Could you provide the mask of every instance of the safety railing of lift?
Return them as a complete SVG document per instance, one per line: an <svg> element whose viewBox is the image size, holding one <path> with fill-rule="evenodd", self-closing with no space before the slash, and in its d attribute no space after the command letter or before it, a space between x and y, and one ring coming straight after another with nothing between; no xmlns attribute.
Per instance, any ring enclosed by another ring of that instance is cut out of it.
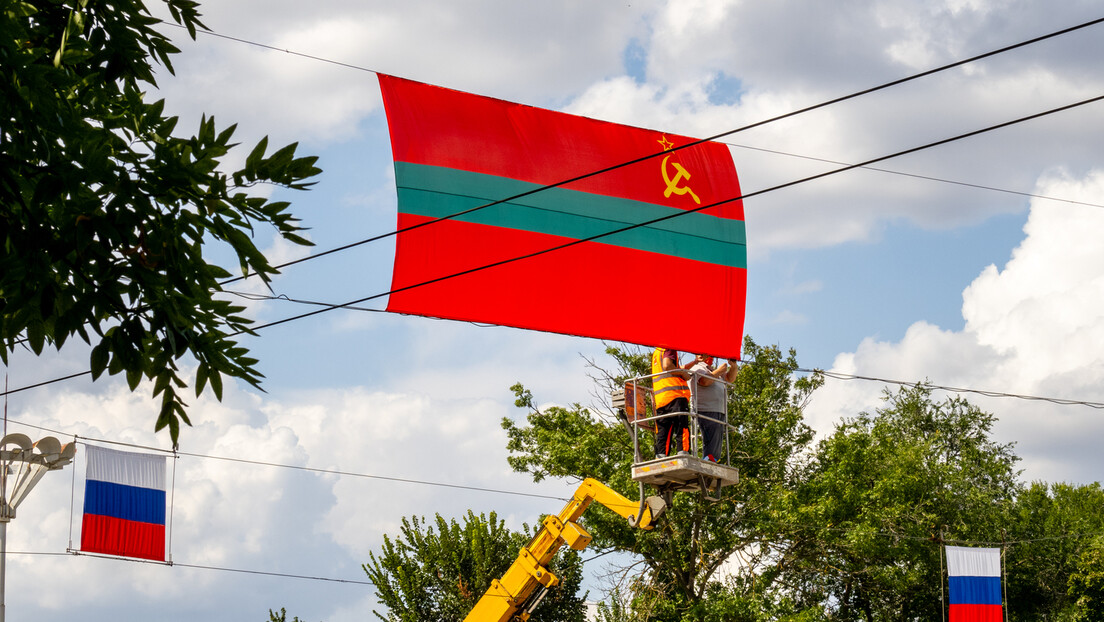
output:
<svg viewBox="0 0 1104 622"><path fill-rule="evenodd" d="M696 371L690 371L691 377L687 382L691 394L689 412L675 412L655 415L654 396L650 385L655 379L673 376L676 372L668 372L638 376L626 381L622 389L613 391L613 408L624 410L626 424L631 430L635 460L638 464L646 461L639 446L641 428L653 429L656 421L665 418L681 416L688 416L690 433L690 455L703 460L701 437L702 433L699 420L704 419L721 423L725 431L723 456L714 456L720 465L731 466L730 432L739 430L728 422L728 394L732 384L715 376ZM723 419L719 420L698 412L699 379L705 377L721 385L724 391L724 402ZM658 459L665 456L655 456L651 459ZM642 409L644 416L639 416Z"/></svg>

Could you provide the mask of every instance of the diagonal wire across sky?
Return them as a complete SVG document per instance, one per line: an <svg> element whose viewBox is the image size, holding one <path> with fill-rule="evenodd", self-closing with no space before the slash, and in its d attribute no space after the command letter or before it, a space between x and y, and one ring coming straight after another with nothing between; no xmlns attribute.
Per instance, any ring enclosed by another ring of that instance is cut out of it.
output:
<svg viewBox="0 0 1104 622"><path fill-rule="evenodd" d="M1104 96L1097 96L936 141L819 173L674 214L619 228L531 253L480 266L400 288L337 304L298 301L318 305L324 308L251 327L253 331L304 319L337 309L346 309L396 293L553 252L627 231L743 199L761 195L874 164L943 145L1100 101ZM1103 23L1104 18L1097 18L1069 27L861 90L694 141L666 151L661 151L580 175L448 215L344 245L276 266L279 269L391 237L413 229L452 219L483 209L635 164L674 151L721 138L846 101L1060 36ZM936 387L955 392L969 392L984 395L1039 400L1066 405L1084 405L1096 408L1104 408L1102 403L1077 400L1070 400L964 388ZM375 70L296 52L209 31L198 31L204 34L371 73L380 73ZM3 391L0 395L16 393L88 375L90 370ZM912 382L835 374L827 376L885 382L893 384L918 384ZM245 275L224 281L222 286L250 277ZM964 182L948 182L972 185Z"/></svg>

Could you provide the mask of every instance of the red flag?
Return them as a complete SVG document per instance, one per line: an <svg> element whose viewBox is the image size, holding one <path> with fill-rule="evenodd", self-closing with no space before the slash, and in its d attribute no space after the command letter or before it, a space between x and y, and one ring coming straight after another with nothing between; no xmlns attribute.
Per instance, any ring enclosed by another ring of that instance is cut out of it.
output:
<svg viewBox="0 0 1104 622"><path fill-rule="evenodd" d="M742 202L733 201L688 214L695 209L740 196L739 181L727 146L706 142L398 234L389 311L487 323L736 357L741 349L746 289L746 247ZM398 191L398 227L403 229L694 142L691 138L589 119L382 75L379 79L390 130ZM509 260L573 243L579 243L516 261ZM673 215L678 216L636 228L627 227ZM577 242L624 228L620 233Z"/></svg>

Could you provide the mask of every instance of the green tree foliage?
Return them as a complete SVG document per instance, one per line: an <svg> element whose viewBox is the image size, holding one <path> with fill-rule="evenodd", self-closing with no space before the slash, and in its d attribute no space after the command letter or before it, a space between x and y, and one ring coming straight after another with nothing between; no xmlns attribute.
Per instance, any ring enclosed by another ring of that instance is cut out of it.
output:
<svg viewBox="0 0 1104 622"><path fill-rule="evenodd" d="M379 557L372 553L364 570L376 587L378 599L387 611L374 611L376 617L387 622L449 622L463 620L490 585L508 569L533 534L509 531L495 513L477 516L469 510L462 526L454 520L447 521L438 514L432 526L422 517L403 518L400 535L393 539L386 535ZM568 550L555 557L549 569L561 580L561 584L549 592L531 618L535 622L583 622L585 615L584 600L578 594L582 577L582 562L574 550Z"/></svg>
<svg viewBox="0 0 1104 622"><path fill-rule="evenodd" d="M773 497L796 484L801 453L812 440L811 430L802 422L801 407L819 382L819 377L795 378L796 356L792 351L786 357L775 347L761 347L747 338L744 353L752 362L741 370L730 398L730 421L738 430L731 433L732 464L741 468L742 484L722 490L719 501L712 502L694 494L676 494L658 528L649 532L632 529L619 515L594 505L580 521L591 534L596 548L632 552L642 567L624 587L628 604L619 611L606 611L606 616L648 620L726 619L724 607L731 605L731 613L760 606L745 602L745 593L724 592L714 579L719 567L739 551L749 572L764 562L772 551L769 523ZM630 480L634 456L631 438L625 426L613 417L581 406L536 408L532 394L519 384L514 386L518 406L530 410L523 424L505 418L511 467L539 481L547 476L576 480L593 476L631 499L639 496L638 486ZM628 377L649 373L645 353L610 348L608 352L621 367L616 373L603 372L599 380L606 395Z"/></svg>
<svg viewBox="0 0 1104 622"><path fill-rule="evenodd" d="M1007 578L1007 596L1010 619L1018 621L1074 619L1075 612L1094 611L1101 607L1100 592L1092 593L1094 576L1098 582L1104 568L1092 566L1101 561L1100 545L1104 543L1092 536L1104 533L1104 492L1098 484L1080 486L1062 483L1050 484L1035 482L1019 494L1008 519L1007 537L1015 542L1008 549L1005 559ZM1100 620L1104 617L1091 615L1083 619ZM1100 583L1096 583L1096 589L1104 588Z"/></svg>
<svg viewBox="0 0 1104 622"><path fill-rule="evenodd" d="M824 607L832 620L940 620L941 561L937 539L941 529L946 539L989 540L1001 531L1002 519L1018 491L1016 457L1009 445L996 444L990 437L994 417L957 398L933 403L929 390L921 386L886 395L886 405L873 415L864 413L839 423L832 434L820 443L802 485L784 500L777 518L789 524L785 538L790 542L777 564L779 579L803 605Z"/></svg>
<svg viewBox="0 0 1104 622"><path fill-rule="evenodd" d="M1022 485L1012 445L993 440L994 416L959 398L934 399L931 390L921 385L886 394L884 407L845 419L815 446L800 413L820 379L794 380L795 357L748 341L745 350L751 362L741 367L729 407L733 464L741 467L741 483L724 491L716 503L692 494L678 493L658 528L652 532L633 531L620 517L599 507L588 510L581 521L594 537L594 547L630 553L632 564L600 613L603 622L647 620L694 621L884 621L941 619L940 592L946 589L939 541L996 542L1007 532L1008 606L1011 620L1094 618L1102 595L1100 542L1084 536L1104 533L1104 495L1098 486ZM521 385L514 386L518 406L529 410L524 422L505 420L512 467L538 479L596 477L633 499L638 493L629 476L633 455L630 433L615 417L577 404L536 409L534 397ZM626 377L647 373L646 353L609 349L620 370L596 374L602 390L619 386Z"/></svg>
<svg viewBox="0 0 1104 622"><path fill-rule="evenodd" d="M197 395L208 385L221 399L223 374L258 385L262 377L249 353L232 338L250 329L242 308L218 297L219 281L232 274L205 259L206 244L230 249L242 274L255 273L266 281L276 272L253 242L259 227L270 228L289 242L307 244L287 202L271 201L250 191L260 184L303 190L318 172L314 157L295 157L296 144L269 152L266 138L254 147L240 170L224 173L219 165L232 147L233 126L219 130L211 118L203 118L195 136L176 137L177 118L164 116L164 101L146 102L143 91L155 86L154 71L158 65L172 73L171 56L179 51L157 29L163 22L151 16L141 0L11 0L0 8L0 263L0 359L22 344L39 354L48 344L59 349L74 335L93 345L90 363L93 376L124 373L132 391L144 377L153 380L153 393L162 399L156 429L168 427L175 445L181 420L187 423L178 360L189 354L197 364L193 387ZM170 15L194 37L201 24L195 1L164 0Z"/></svg>
<svg viewBox="0 0 1104 622"><path fill-rule="evenodd" d="M1104 620L1104 536L1098 536L1091 541L1078 558L1075 570L1071 574L1068 581L1068 594L1073 601L1074 621L1083 622ZM1098 513L1101 506L1097 505Z"/></svg>
<svg viewBox="0 0 1104 622"><path fill-rule="evenodd" d="M729 400L731 462L741 469L741 481L711 502L694 493L676 493L656 530L634 531L619 515L595 505L580 518L597 550L622 552L629 561L597 618L603 622L669 621L704 622L920 621L941 619L940 600L946 588L940 542L995 543L1006 533L1007 605L1010 620L1104 620L1104 493L1099 486L1021 484L1013 446L993 440L994 416L959 398L933 399L931 390L923 385L886 393L884 407L843 420L815 446L800 413L820 381L818 376L796 379L796 356L746 340L746 357ZM534 396L520 384L513 386L518 406L527 410L524 421L504 420L512 468L535 478L600 479L631 499L640 494L630 477L634 453L629 428L612 413L577 405L537 408ZM603 395L629 377L648 373L646 352L609 348L618 370L595 375ZM430 591L430 576L403 588L412 600ZM430 554L416 556L434 563Z"/></svg>
<svg viewBox="0 0 1104 622"><path fill-rule="evenodd" d="M270 619L269 622L289 622L287 619L286 608L281 608L279 614L270 609L269 612ZM302 622L296 615L290 622Z"/></svg>

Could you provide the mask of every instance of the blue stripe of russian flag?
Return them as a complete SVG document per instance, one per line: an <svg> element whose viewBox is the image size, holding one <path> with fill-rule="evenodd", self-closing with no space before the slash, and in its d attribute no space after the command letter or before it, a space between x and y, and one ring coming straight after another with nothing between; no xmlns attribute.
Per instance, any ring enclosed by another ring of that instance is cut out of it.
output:
<svg viewBox="0 0 1104 622"><path fill-rule="evenodd" d="M132 521L164 525L166 517L166 500L165 491L87 479L84 503L84 513Z"/></svg>
<svg viewBox="0 0 1104 622"><path fill-rule="evenodd" d="M949 601L951 605L962 604L1002 605L1000 577L951 576L949 580Z"/></svg>

